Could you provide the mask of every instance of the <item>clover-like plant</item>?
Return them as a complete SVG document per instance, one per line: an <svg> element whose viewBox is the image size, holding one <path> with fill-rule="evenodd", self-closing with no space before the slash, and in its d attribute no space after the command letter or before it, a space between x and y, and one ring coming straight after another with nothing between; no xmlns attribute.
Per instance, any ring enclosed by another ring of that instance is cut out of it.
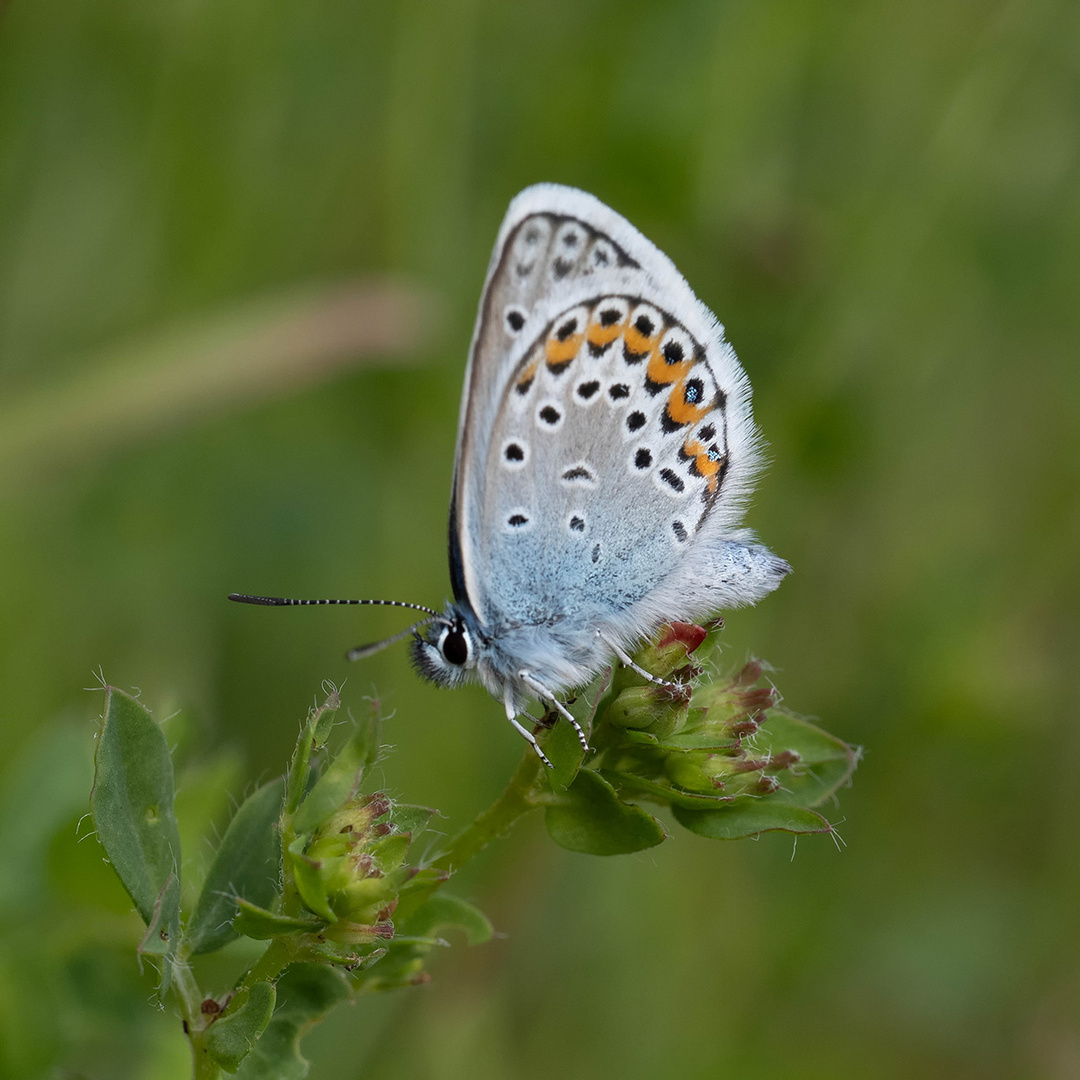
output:
<svg viewBox="0 0 1080 1080"><path fill-rule="evenodd" d="M817 810L852 774L858 755L850 746L779 707L776 691L763 683L763 665L753 660L727 679L707 681L697 661L707 630L675 623L635 659L669 684L652 686L630 668L615 667L573 702L573 712L590 737L586 754L569 725L546 717L536 734L554 768L547 770L530 748L497 802L442 847L416 845L435 811L394 801L370 787L371 768L380 754L380 718L376 704L333 754L328 750L341 701L335 689L305 719L286 774L253 790L232 816L190 912L181 910L181 856L171 756L162 729L138 700L110 686L98 741L91 808L98 839L146 925L138 955L160 965L160 993L174 1000L191 1047L195 1080L208 1080L224 1070L249 1080L292 1080L308 1074L299 1039L336 1004L358 993L423 983L425 961L447 928L460 927L471 945L489 939L493 928L482 912L444 889L453 874L523 814L541 808L552 840L570 850L604 856L656 846L668 836L665 826L640 804L666 806L675 823L704 837L734 839L777 829L797 833L830 833L833 827ZM199 988L191 959L220 950L240 937L265 948L231 986Z"/></svg>

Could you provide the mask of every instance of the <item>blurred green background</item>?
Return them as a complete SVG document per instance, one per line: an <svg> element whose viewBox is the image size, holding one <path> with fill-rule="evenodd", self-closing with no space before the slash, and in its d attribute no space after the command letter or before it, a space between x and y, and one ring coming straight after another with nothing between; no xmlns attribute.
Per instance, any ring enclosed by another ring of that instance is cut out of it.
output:
<svg viewBox="0 0 1080 1080"><path fill-rule="evenodd" d="M561 851L529 821L458 884L507 936L439 957L430 987L345 1006L307 1040L315 1078L1080 1077L1080 720L1074 671L1080 658L1080 296L1080 6L1069 0L825 3L802 0L259 1L13 0L0 17L0 1076L182 1078L188 1054L170 1013L155 1012L130 948L139 931L84 822L99 670L116 686L139 687L179 748L190 832L282 765L323 678L341 681L354 712L374 689L389 710L387 790L444 811L447 831L465 824L500 791L523 747L483 691L440 692L411 674L404 647L349 667L342 650L403 625L393 611L269 611L227 605L227 591L397 597L438 604L447 593L445 525L460 386L471 325L491 245L509 198L538 179L578 184L622 212L667 252L725 324L750 376L772 459L749 522L797 571L761 608L729 615L724 659L768 658L788 704L867 752L833 817L847 846L777 834L726 846L681 832L652 852L602 861Z"/></svg>

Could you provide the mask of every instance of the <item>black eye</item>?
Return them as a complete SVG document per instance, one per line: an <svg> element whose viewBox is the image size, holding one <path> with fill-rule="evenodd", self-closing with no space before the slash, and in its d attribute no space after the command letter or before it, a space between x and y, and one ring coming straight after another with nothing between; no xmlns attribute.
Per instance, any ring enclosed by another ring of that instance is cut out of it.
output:
<svg viewBox="0 0 1080 1080"><path fill-rule="evenodd" d="M464 634L456 630L451 630L444 638L441 644L442 653L447 662L459 666L464 665L468 658L468 644Z"/></svg>

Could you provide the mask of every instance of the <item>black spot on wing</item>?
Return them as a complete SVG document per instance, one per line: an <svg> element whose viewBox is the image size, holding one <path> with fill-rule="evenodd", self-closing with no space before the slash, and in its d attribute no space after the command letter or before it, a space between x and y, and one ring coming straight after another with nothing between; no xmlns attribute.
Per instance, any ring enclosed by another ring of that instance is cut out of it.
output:
<svg viewBox="0 0 1080 1080"><path fill-rule="evenodd" d="M678 342L674 340L668 340L664 345L662 350L665 360L668 365L675 365L681 362L684 358L684 351L682 345Z"/></svg>
<svg viewBox="0 0 1080 1080"><path fill-rule="evenodd" d="M583 466L575 466L566 470L562 475L562 479L568 482L583 481L587 483L593 481L594 477L591 471L587 468Z"/></svg>
<svg viewBox="0 0 1080 1080"><path fill-rule="evenodd" d="M660 478L677 492L682 492L685 487L684 481L671 468L665 468L660 471Z"/></svg>

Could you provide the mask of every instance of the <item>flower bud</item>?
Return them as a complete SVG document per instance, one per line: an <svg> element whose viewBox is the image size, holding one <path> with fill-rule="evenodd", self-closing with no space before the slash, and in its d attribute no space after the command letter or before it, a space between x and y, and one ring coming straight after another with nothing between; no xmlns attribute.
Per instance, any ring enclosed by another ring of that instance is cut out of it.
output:
<svg viewBox="0 0 1080 1080"><path fill-rule="evenodd" d="M661 738L678 731L684 725L688 712L689 690L684 694L670 692L661 687L649 685L630 687L622 691L607 709L605 716L608 721L620 727L646 730Z"/></svg>
<svg viewBox="0 0 1080 1080"><path fill-rule="evenodd" d="M708 766L709 755L699 754L669 754L665 763L665 772L673 784L687 791L713 795L717 789L717 781Z"/></svg>
<svg viewBox="0 0 1080 1080"><path fill-rule="evenodd" d="M678 668L686 664L690 655L696 651L705 639L708 632L706 628L692 624L677 622L673 622L662 630L657 640L641 649L634 657L636 663L657 678L666 679Z"/></svg>
<svg viewBox="0 0 1080 1080"><path fill-rule="evenodd" d="M325 928L322 932L323 937L341 944L350 945L371 944L392 939L394 935L394 925L390 922L376 922L371 924L342 920Z"/></svg>
<svg viewBox="0 0 1080 1080"><path fill-rule="evenodd" d="M398 889L411 873L403 867L411 840L411 832L396 832L391 818L392 804L383 793L351 798L317 830L303 851L291 849L298 888L306 904L333 925L346 924L332 938L340 943L359 944L364 934L381 933L370 929L377 924L392 928L389 919L396 905Z"/></svg>

